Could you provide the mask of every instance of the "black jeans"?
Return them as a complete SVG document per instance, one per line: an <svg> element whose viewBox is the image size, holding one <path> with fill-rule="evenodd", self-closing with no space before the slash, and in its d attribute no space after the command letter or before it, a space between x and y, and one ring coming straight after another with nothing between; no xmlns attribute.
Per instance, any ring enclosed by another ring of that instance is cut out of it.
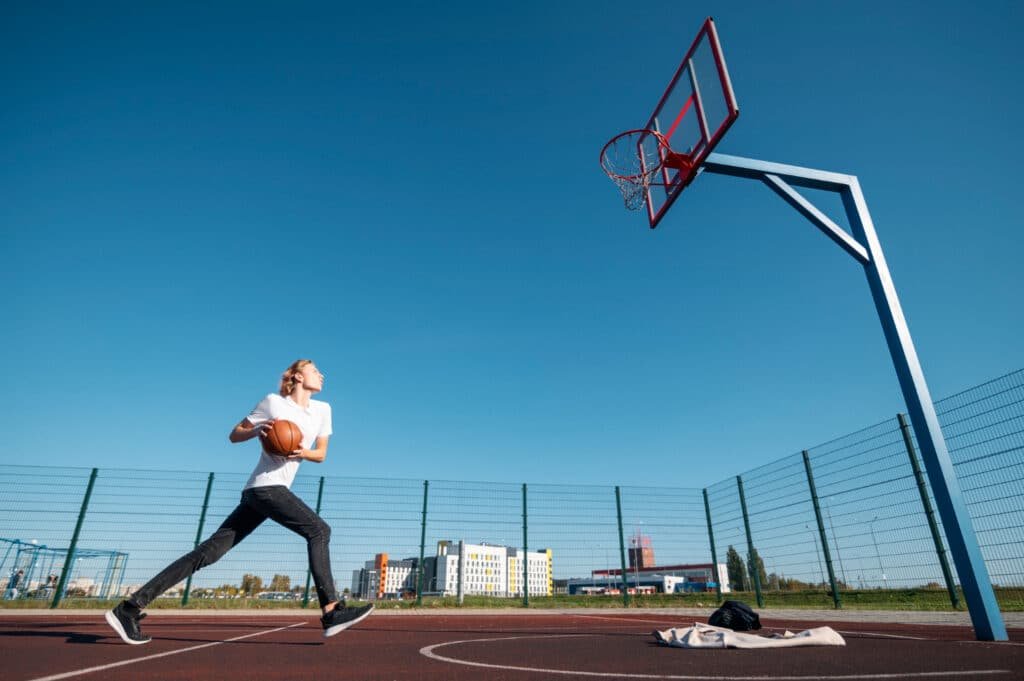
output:
<svg viewBox="0 0 1024 681"><path fill-rule="evenodd" d="M317 596L321 607L338 599L331 571L329 550L330 528L314 511L285 486L252 487L243 491L240 503L216 531L192 551L177 559L128 598L129 603L141 609L168 589L202 568L215 562L252 532L268 518L299 534L307 540L310 569L315 583Z"/></svg>

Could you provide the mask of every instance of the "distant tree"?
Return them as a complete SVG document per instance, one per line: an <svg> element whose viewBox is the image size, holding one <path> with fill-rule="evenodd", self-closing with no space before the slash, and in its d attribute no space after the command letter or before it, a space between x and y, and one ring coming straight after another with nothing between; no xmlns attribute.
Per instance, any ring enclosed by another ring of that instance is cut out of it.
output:
<svg viewBox="0 0 1024 681"><path fill-rule="evenodd" d="M736 590L744 590L746 584L744 562L737 550L731 545L727 549L726 561L728 577L731 589Z"/></svg>
<svg viewBox="0 0 1024 681"><path fill-rule="evenodd" d="M215 595L232 597L238 594L239 590L238 586L229 584L223 584L215 589Z"/></svg>
<svg viewBox="0 0 1024 681"><path fill-rule="evenodd" d="M286 575L275 574L272 579L269 586L269 591L274 591L285 592L290 590L290 577Z"/></svg>
<svg viewBox="0 0 1024 681"><path fill-rule="evenodd" d="M780 590L789 591L803 591L811 589L813 585L794 578L787 578L783 576L779 578L778 587Z"/></svg>
<svg viewBox="0 0 1024 681"><path fill-rule="evenodd" d="M241 583L241 593L247 596L252 596L264 590L261 578L255 575L247 573L243 575Z"/></svg>
<svg viewBox="0 0 1024 681"><path fill-rule="evenodd" d="M763 561L760 557L755 547L751 552L751 564L757 572L758 582L762 588L767 588L768 580ZM753 569L749 572L752 573Z"/></svg>

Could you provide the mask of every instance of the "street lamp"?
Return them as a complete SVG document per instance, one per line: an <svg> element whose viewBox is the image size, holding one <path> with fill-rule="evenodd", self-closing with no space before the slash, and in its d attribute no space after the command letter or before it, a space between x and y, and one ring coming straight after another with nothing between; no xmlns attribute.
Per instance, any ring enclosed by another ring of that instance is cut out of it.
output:
<svg viewBox="0 0 1024 681"><path fill-rule="evenodd" d="M839 544L837 540L831 513L830 504L830 498L826 496L825 503L832 535L832 546L834 546L839 564L844 584L848 584Z"/></svg>
<svg viewBox="0 0 1024 681"><path fill-rule="evenodd" d="M878 520L877 514L869 523L869 527L875 550L883 583L883 589L887 587L886 576L880 555L875 534L873 527L874 523Z"/></svg>
<svg viewBox="0 0 1024 681"><path fill-rule="evenodd" d="M634 561L635 591L636 595L640 595L639 565L642 553L641 554L642 536L642 525L643 521L638 521L638 523L633 557Z"/></svg>
<svg viewBox="0 0 1024 681"><path fill-rule="evenodd" d="M809 524L805 524L805 527L810 533L814 542L819 568L819 576L823 585L825 581L820 550L819 548L818 539L813 530L809 526Z"/></svg>
<svg viewBox="0 0 1024 681"><path fill-rule="evenodd" d="M606 592L610 591L611 587L611 570L608 550L606 546L605 551L605 561L606 587L605 585Z"/></svg>

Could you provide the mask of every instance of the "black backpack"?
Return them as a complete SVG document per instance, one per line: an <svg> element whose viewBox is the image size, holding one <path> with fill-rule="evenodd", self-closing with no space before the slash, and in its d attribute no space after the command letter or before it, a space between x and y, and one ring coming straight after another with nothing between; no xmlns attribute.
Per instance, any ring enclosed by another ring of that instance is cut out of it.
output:
<svg viewBox="0 0 1024 681"><path fill-rule="evenodd" d="M708 621L710 625L731 629L735 631L744 631L762 629L758 614L743 602L728 600L717 610L711 614Z"/></svg>

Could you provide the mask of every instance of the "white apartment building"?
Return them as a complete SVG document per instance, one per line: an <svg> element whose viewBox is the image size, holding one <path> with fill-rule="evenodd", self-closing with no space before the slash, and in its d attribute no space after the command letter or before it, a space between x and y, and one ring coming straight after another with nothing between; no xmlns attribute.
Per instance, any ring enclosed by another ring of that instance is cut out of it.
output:
<svg viewBox="0 0 1024 681"><path fill-rule="evenodd" d="M460 542L440 541L438 545L434 574L434 589L448 596L461 594L503 597L523 596L523 551L517 548L484 543L474 544ZM553 594L553 559L551 549L530 551L526 553L528 594L536 596L547 596Z"/></svg>

